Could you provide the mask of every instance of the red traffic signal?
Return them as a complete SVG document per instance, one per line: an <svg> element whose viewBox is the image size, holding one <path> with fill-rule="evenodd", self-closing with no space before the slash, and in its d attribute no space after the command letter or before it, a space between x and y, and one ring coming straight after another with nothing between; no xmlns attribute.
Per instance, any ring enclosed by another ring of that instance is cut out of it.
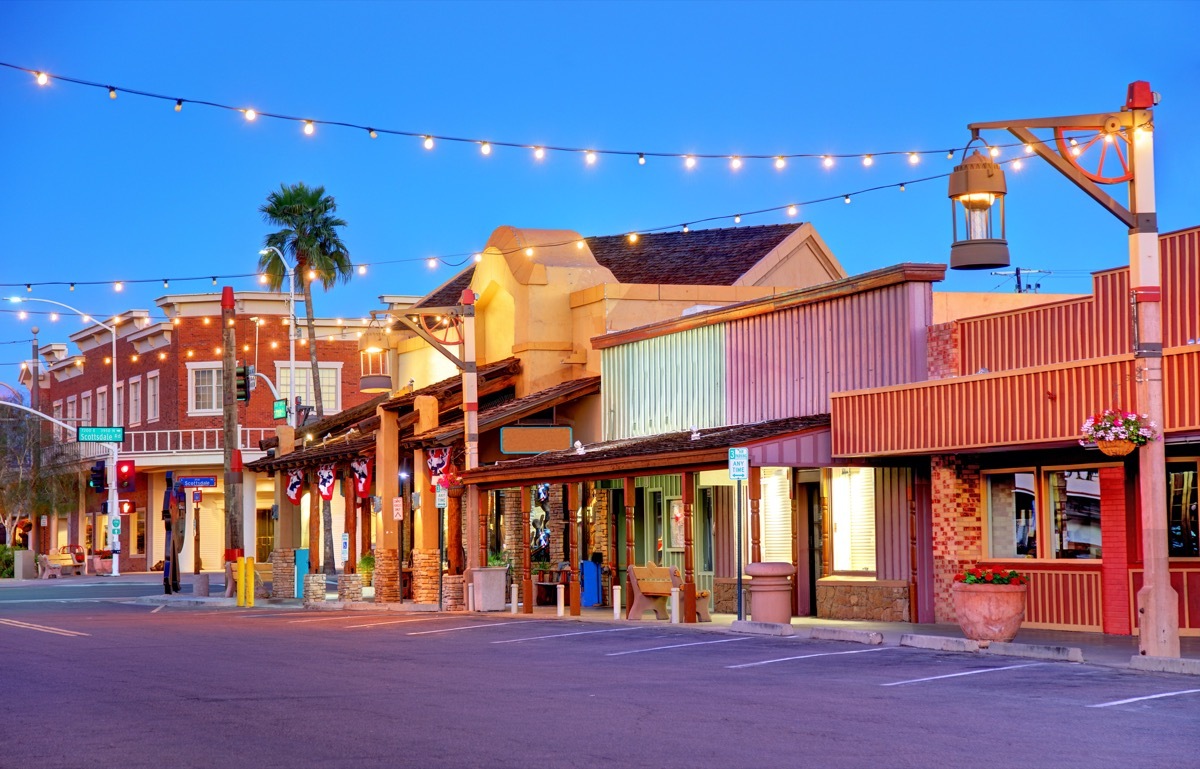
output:
<svg viewBox="0 0 1200 769"><path fill-rule="evenodd" d="M117 487L119 492L124 493L134 493L136 486L135 487L136 466L134 460L119 460L117 463Z"/></svg>
<svg viewBox="0 0 1200 769"><path fill-rule="evenodd" d="M121 500L119 503L120 515L130 515L133 511L133 503L128 500Z"/></svg>

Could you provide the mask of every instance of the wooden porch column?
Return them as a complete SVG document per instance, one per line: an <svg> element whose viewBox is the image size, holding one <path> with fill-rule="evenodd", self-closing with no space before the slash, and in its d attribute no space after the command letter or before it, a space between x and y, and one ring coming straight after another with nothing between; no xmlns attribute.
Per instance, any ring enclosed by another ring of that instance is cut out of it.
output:
<svg viewBox="0 0 1200 769"><path fill-rule="evenodd" d="M579 514L583 497L583 483L569 483L568 496L568 505L570 518L564 532L569 548L569 578L568 587L571 616L581 616L581 593L578 570L579 556L578 550L579 538Z"/></svg>
<svg viewBox="0 0 1200 769"><path fill-rule="evenodd" d="M626 527L626 577L625 591L626 619L630 618L629 610L632 606L632 567L635 561L634 521L635 515L636 489L634 477L630 476L623 479L623 494L625 507Z"/></svg>
<svg viewBox="0 0 1200 769"><path fill-rule="evenodd" d="M344 566L344 574L355 574L357 565L355 554L357 550L357 507L359 501L354 487L355 483L353 474L347 465L343 470L342 481L342 489L344 508L345 530L348 536L348 544L346 560Z"/></svg>
<svg viewBox="0 0 1200 769"><path fill-rule="evenodd" d="M493 499L493 494L485 490L480 490L480 496L478 520L479 548L479 566L485 568L488 564L488 548L487 525Z"/></svg>
<svg viewBox="0 0 1200 769"><path fill-rule="evenodd" d="M360 524L361 536L359 537L360 543L359 555L365 555L371 552L372 540L372 505L370 497L358 500L358 506L360 517ZM390 500L388 503L390 508Z"/></svg>
<svg viewBox="0 0 1200 769"><path fill-rule="evenodd" d="M521 488L521 523L522 529L521 538L523 554L523 567L524 573L522 589L523 603L523 614L533 614L533 583L531 569L531 552L530 531L531 501L530 486L523 484Z"/></svg>
<svg viewBox="0 0 1200 769"><path fill-rule="evenodd" d="M321 572L319 567L322 555L320 543L320 538L322 517L320 511L320 494L316 471L311 473L312 479L310 490L309 533L309 574L315 574Z"/></svg>
<svg viewBox="0 0 1200 769"><path fill-rule="evenodd" d="M465 487L460 484L455 484L447 489L447 547L448 575L463 575L463 551L462 503Z"/></svg>
<svg viewBox="0 0 1200 769"><path fill-rule="evenodd" d="M695 581L695 574L693 532L693 514L695 479L695 473L685 471L682 475L682 499L684 518L684 581L682 595L683 619L684 623L697 623L697 593Z"/></svg>
<svg viewBox="0 0 1200 769"><path fill-rule="evenodd" d="M749 469L748 489L750 512L750 538L751 542L750 557L750 562L755 563L761 562L761 534L760 511L761 489L761 469L752 465Z"/></svg>

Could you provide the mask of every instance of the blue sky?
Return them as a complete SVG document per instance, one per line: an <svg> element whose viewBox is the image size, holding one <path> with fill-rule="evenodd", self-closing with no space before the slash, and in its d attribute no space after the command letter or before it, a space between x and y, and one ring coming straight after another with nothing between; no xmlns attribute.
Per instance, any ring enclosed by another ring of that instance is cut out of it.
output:
<svg viewBox="0 0 1200 769"><path fill-rule="evenodd" d="M1117 110L1130 80L1148 80L1164 98L1156 113L1158 213L1162 232L1200 224L1194 187L1200 168L1194 148L1200 117L1200 59L1192 40L1200 12L1190 3L382 3L9 2L0 4L0 61L115 86L293 115L419 132L524 143L679 153L861 153L963 146L968 122ZM26 73L0 68L0 144L4 149L0 210L4 232L1 282L21 285L57 280L156 279L118 294L109 287L36 287L33 293L100 315L148 307L164 292L158 279L252 272L266 232L257 208L280 183L324 184L350 225L343 237L355 262L389 262L315 300L318 315L362 316L385 293L423 293L454 273L449 265L429 270L425 258L476 251L499 225L573 229L587 236L620 233L841 194L952 170L944 154L928 155L914 168L902 157L880 158L869 168L847 158L826 171L817 160L793 160L782 173L760 160L732 173L727 162L708 160L689 172L678 159L603 158L591 168L578 155L552 154L538 164L527 150L498 148L486 158L475 147L441 142L430 152L416 139L324 126L307 138L297 125L188 104L177 114L168 103L59 82L40 89ZM1087 291L1087 271L1128 263L1123 225L1038 160L1009 175L1008 226L1014 266L1051 270L1042 291ZM852 274L898 262L946 262L951 235L944 179L801 208L798 220L811 221ZM1012 282L986 273L952 273L943 289L1012 291ZM28 356L25 344L0 344L0 380L16 383L15 361ZM28 339L30 321L0 312L0 343ZM38 317L42 341L63 340L80 325ZM213 290L207 281L171 284L171 292ZM787 221L779 213L742 219L744 225Z"/></svg>

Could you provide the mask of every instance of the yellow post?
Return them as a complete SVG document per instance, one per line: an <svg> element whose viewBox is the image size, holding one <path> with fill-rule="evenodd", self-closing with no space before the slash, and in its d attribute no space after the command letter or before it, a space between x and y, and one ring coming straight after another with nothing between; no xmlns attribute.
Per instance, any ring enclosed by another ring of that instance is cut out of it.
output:
<svg viewBox="0 0 1200 769"><path fill-rule="evenodd" d="M236 605L243 608L246 605L245 596L245 581L246 559L243 557L238 557L236 561L235 577L236 583Z"/></svg>
<svg viewBox="0 0 1200 769"><path fill-rule="evenodd" d="M248 607L254 607L255 603L255 584L256 578L255 559L249 556L246 560L246 574L245 605Z"/></svg>

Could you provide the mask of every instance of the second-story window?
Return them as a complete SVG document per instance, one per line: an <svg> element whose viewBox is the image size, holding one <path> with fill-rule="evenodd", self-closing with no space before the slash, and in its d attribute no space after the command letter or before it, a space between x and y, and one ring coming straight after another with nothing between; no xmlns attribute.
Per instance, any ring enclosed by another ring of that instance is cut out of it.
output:
<svg viewBox="0 0 1200 769"><path fill-rule="evenodd" d="M116 385L112 425L117 426L124 425L125 402L124 395L124 383L119 381Z"/></svg>
<svg viewBox="0 0 1200 769"><path fill-rule="evenodd" d="M160 415L159 410L159 375L157 371L147 373L146 386L146 390L147 422L153 422L158 420Z"/></svg>
<svg viewBox="0 0 1200 769"><path fill-rule="evenodd" d="M55 419L62 421L63 415L63 402L59 400L53 402L52 409L52 414ZM61 440L63 431L59 425L55 424L54 427L54 435L56 440Z"/></svg>
<svg viewBox="0 0 1200 769"><path fill-rule="evenodd" d="M80 419L81 417L80 425L89 427L92 423L92 394L89 392L82 394L80 402Z"/></svg>
<svg viewBox="0 0 1200 769"><path fill-rule="evenodd" d="M108 426L108 393L107 388L98 388L96 392L96 419L95 423L100 426Z"/></svg>
<svg viewBox="0 0 1200 769"><path fill-rule="evenodd" d="M129 425L135 425L141 423L142 407L142 383L140 378L131 378L129 381Z"/></svg>
<svg viewBox="0 0 1200 769"><path fill-rule="evenodd" d="M201 368L197 367L189 369L189 415L220 413L222 406L222 373L219 367L211 367Z"/></svg>

